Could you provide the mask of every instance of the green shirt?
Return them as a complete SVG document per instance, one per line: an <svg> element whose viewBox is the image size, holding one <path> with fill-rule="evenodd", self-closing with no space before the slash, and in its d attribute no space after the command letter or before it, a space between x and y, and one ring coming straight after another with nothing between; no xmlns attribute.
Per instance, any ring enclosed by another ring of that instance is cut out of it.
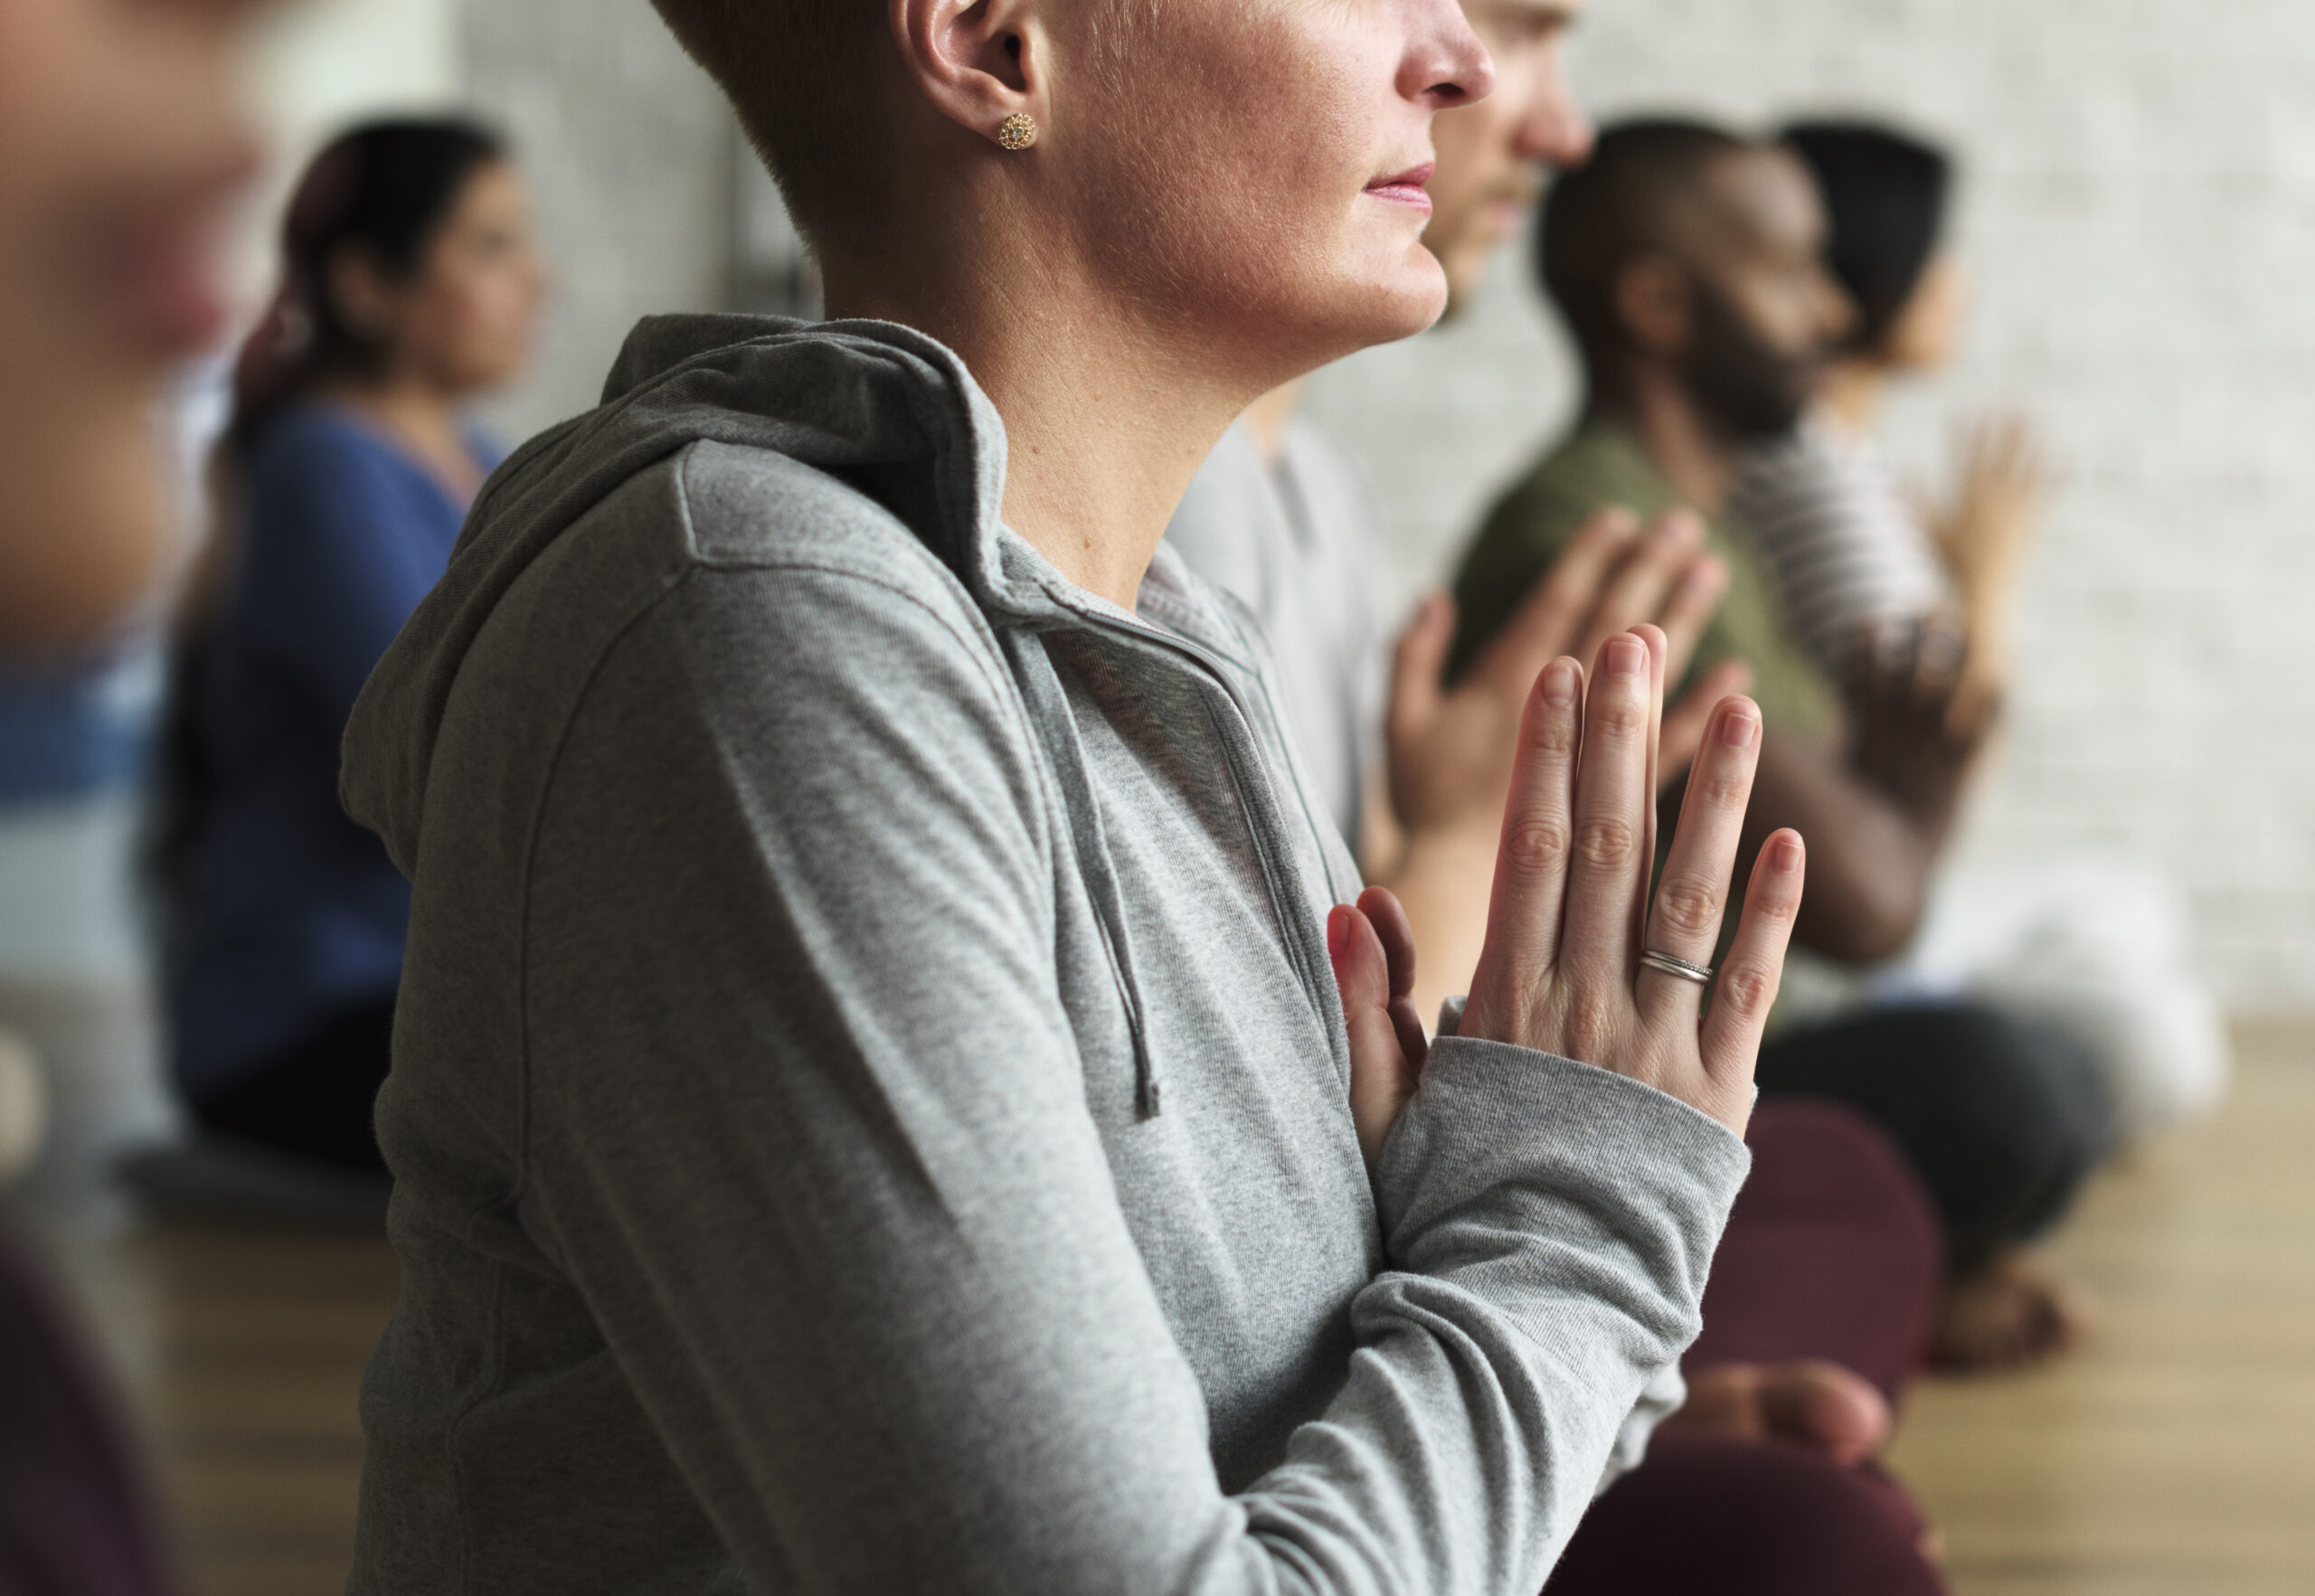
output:
<svg viewBox="0 0 2315 1596"><path fill-rule="evenodd" d="M1485 647L1588 520L1603 507L1622 506L1649 521L1683 502L1630 433L1611 422L1588 423L1550 453L1497 504L1465 557L1454 588L1461 619L1450 668L1457 674ZM1749 662L1755 675L1752 691L1767 725L1813 741L1831 733L1836 705L1834 688L1800 647L1787 624L1764 570L1732 517L1708 520L1707 547L1727 563L1731 575L1729 590L1698 645L1688 679L1725 657Z"/></svg>

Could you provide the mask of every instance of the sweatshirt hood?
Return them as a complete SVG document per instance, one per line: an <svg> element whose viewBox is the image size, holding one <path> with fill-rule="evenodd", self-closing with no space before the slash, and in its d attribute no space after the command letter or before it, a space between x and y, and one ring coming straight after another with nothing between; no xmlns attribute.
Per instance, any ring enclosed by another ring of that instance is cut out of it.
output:
<svg viewBox="0 0 2315 1596"><path fill-rule="evenodd" d="M772 450L833 475L891 509L952 570L992 619L1033 623L1062 600L1042 562L1006 558L998 534L1006 449L1000 418L957 356L931 337L899 325L862 321L819 324L735 315L649 317L631 334L609 375L600 408L553 428L519 449L488 481L477 500L443 579L414 613L369 679L350 719L342 754L341 799L353 817L379 834L404 874L414 874L432 757L451 692L468 654L506 591L580 519L631 478L697 441Z"/></svg>

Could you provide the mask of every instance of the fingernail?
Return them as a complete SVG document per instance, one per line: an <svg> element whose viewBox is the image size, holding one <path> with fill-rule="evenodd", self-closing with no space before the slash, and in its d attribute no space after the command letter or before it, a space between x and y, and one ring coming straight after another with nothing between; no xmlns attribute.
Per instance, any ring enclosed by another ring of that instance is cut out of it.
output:
<svg viewBox="0 0 2315 1596"><path fill-rule="evenodd" d="M1645 670L1648 657L1646 647L1636 638L1626 636L1611 639L1605 645L1604 660L1606 672L1611 675L1637 675Z"/></svg>
<svg viewBox="0 0 2315 1596"><path fill-rule="evenodd" d="M1750 713L1740 710L1729 713L1723 722L1722 740L1729 747L1738 749L1749 748L1753 743L1758 723Z"/></svg>
<svg viewBox="0 0 2315 1596"><path fill-rule="evenodd" d="M1779 839L1772 854L1772 866L1782 874L1792 874L1800 869L1804 855L1804 846L1797 836L1787 835Z"/></svg>
<svg viewBox="0 0 2315 1596"><path fill-rule="evenodd" d="M1554 661L1545 668L1543 680L1543 692L1545 702L1554 707L1564 708L1573 704L1577 696L1577 669L1572 661L1564 658Z"/></svg>
<svg viewBox="0 0 2315 1596"><path fill-rule="evenodd" d="M1339 960L1347 946L1349 930L1348 921L1349 910L1337 905L1328 912L1327 930L1330 958Z"/></svg>
<svg viewBox="0 0 2315 1596"><path fill-rule="evenodd" d="M1677 514L1666 516L1658 525L1658 537L1666 546L1677 547L1694 542L1696 535L1696 524L1687 517Z"/></svg>

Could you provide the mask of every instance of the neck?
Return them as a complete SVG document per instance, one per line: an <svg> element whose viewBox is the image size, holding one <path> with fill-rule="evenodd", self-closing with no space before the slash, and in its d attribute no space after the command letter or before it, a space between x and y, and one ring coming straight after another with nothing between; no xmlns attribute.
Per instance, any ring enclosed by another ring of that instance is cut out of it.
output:
<svg viewBox="0 0 2315 1596"><path fill-rule="evenodd" d="M953 196L948 220L921 224L908 250L865 250L826 262L829 316L899 321L937 338L960 357L1004 420L1007 440L1005 522L1076 585L1131 610L1146 570L1190 480L1236 415L1275 381L1219 370L1195 330L1158 329L1049 240L1050 232L999 213L1004 195ZM898 273L883 266L894 259L958 262L954 271ZM928 193L925 213L940 216L940 199Z"/></svg>
<svg viewBox="0 0 2315 1596"><path fill-rule="evenodd" d="M1854 436L1867 436L1878 428L1885 391L1885 373L1879 366L1863 360L1851 359L1836 362L1827 372L1821 409L1839 428Z"/></svg>
<svg viewBox="0 0 2315 1596"><path fill-rule="evenodd" d="M460 502L469 501L480 485L480 472L468 449L458 400L437 385L407 373L392 373L369 382L331 384L323 390L323 397L361 415L436 475Z"/></svg>
<svg viewBox="0 0 2315 1596"><path fill-rule="evenodd" d="M1241 417L1265 462L1275 463L1282 449L1285 431L1297 411L1309 379L1298 378L1269 391L1249 405Z"/></svg>
<svg viewBox="0 0 2315 1596"><path fill-rule="evenodd" d="M1641 365L1621 374L1620 381L1596 392L1592 412L1624 426L1633 432L1650 460L1684 502L1707 516L1716 517L1725 510L1736 471L1734 449L1703 415L1674 373L1651 365Z"/></svg>

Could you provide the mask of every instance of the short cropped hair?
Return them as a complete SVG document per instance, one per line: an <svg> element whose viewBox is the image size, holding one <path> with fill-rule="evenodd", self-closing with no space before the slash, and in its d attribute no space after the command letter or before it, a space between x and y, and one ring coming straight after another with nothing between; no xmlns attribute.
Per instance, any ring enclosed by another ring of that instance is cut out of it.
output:
<svg viewBox="0 0 2315 1596"><path fill-rule="evenodd" d="M884 26L884 8L874 0L651 0L687 52L715 80L733 106L743 130L772 175L800 229L817 244L831 219L874 186L879 121L869 86L874 81L873 52Z"/></svg>
<svg viewBox="0 0 2315 1596"><path fill-rule="evenodd" d="M1729 130L1699 121L1668 118L1626 120L1602 128L1590 161L1557 178L1542 210L1536 241L1536 266L1545 291L1559 309L1590 364L1614 350L1623 338L1614 298L1616 280L1630 262L1648 252L1675 248L1675 218L1696 203L1706 173L1715 161L1760 147Z"/></svg>
<svg viewBox="0 0 2315 1596"><path fill-rule="evenodd" d="M1887 126L1856 120L1822 120L1794 123L1779 137L1809 167L1823 197L1832 232L1828 263L1860 312L1847 342L1854 350L1869 351L1881 345L1918 288L1941 241L1953 176L1953 161L1942 150Z"/></svg>

